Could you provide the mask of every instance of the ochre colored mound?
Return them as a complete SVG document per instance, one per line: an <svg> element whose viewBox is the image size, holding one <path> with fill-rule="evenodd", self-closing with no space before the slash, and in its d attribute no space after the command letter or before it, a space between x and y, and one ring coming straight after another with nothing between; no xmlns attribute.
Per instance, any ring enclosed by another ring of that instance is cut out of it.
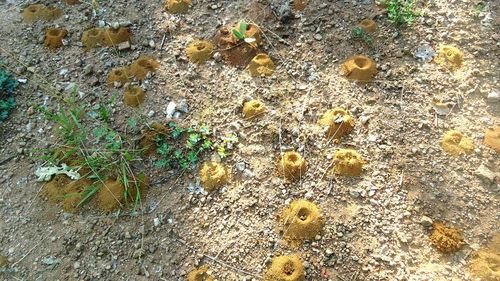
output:
<svg viewBox="0 0 500 281"><path fill-rule="evenodd" d="M262 44L262 32L260 28L256 25L252 24L247 24L247 28L244 34L245 38L252 38L256 40L252 43L252 45L257 46ZM232 27L241 32L240 25L239 23ZM234 37L234 34L230 34L233 35L233 40L237 42L241 39Z"/></svg>
<svg viewBox="0 0 500 281"><path fill-rule="evenodd" d="M300 11L304 10L307 5L309 2L309 0L294 0L293 2L293 6L295 10Z"/></svg>
<svg viewBox="0 0 500 281"><path fill-rule="evenodd" d="M57 175L52 178L52 180L44 184L42 188L42 195L46 197L47 197L50 202L59 202L63 200L64 199L65 191L66 186L71 182L71 179L65 175Z"/></svg>
<svg viewBox="0 0 500 281"><path fill-rule="evenodd" d="M305 172L307 167L307 163L299 153L292 151L287 151L282 157L278 164L278 169L279 173L289 180L295 180L300 179Z"/></svg>
<svg viewBox="0 0 500 281"><path fill-rule="evenodd" d="M491 148L492 148L498 152L500 152L500 127L496 127L492 129L491 128L486 130L485 132L483 144L487 146Z"/></svg>
<svg viewBox="0 0 500 281"><path fill-rule="evenodd" d="M318 123L323 126L328 126L327 133L327 137L334 139L334 142L338 143L343 136L350 133L355 127L355 122L353 117L350 112L341 108L335 108L326 112L319 121Z"/></svg>
<svg viewBox="0 0 500 281"><path fill-rule="evenodd" d="M191 62L198 63L202 63L206 61L210 58L212 54L214 49L214 45L213 44L209 42L204 40L199 40L201 41L196 41L191 43L187 46L185 51L187 56Z"/></svg>
<svg viewBox="0 0 500 281"><path fill-rule="evenodd" d="M45 9L44 20L49 21L55 20L56 19L62 16L63 13L61 9L56 7L55 7L50 6Z"/></svg>
<svg viewBox="0 0 500 281"><path fill-rule="evenodd" d="M451 227L446 226L440 222L435 222L433 225L433 230L429 237L432 245L440 251L444 253L449 253L458 251L464 243L463 239L458 229Z"/></svg>
<svg viewBox="0 0 500 281"><path fill-rule="evenodd" d="M208 266L206 266L206 265L192 271L188 274L187 279L189 281L212 281L216 280L207 272L209 271Z"/></svg>
<svg viewBox="0 0 500 281"><path fill-rule="evenodd" d="M45 5L41 4L35 4L27 6L24 10L23 9L22 16L24 21L27 22L32 22L40 20L50 21L58 18L63 15L62 14L62 10L56 7L46 7Z"/></svg>
<svg viewBox="0 0 500 281"><path fill-rule="evenodd" d="M376 22L371 19L364 19L358 24L358 28L359 27L365 31L367 33L372 33L376 31L377 30L377 26Z"/></svg>
<svg viewBox="0 0 500 281"><path fill-rule="evenodd" d="M225 62L230 65L238 67L243 67L247 66L252 59L256 56L258 52L257 43L257 39L260 35L260 29L254 29L252 32L252 29L247 30L246 34L250 35L257 36L256 41L251 44L244 42L240 42L240 40L235 38L230 28L225 27L220 29L218 38L217 43L221 54Z"/></svg>
<svg viewBox="0 0 500 281"><path fill-rule="evenodd" d="M156 145L155 139L163 135L167 134L167 127L159 123L155 122L154 122L146 132L142 134L141 138L139 142L139 147L144 150L144 155L148 156L156 153L157 147L157 143Z"/></svg>
<svg viewBox="0 0 500 281"><path fill-rule="evenodd" d="M175 14L183 13L187 13L192 2L192 0L167 0L165 3L165 9L169 12Z"/></svg>
<svg viewBox="0 0 500 281"><path fill-rule="evenodd" d="M460 68L462 66L464 58L463 53L457 48L453 46L449 45L442 45L438 47L438 54L434 59L436 62L445 67L452 70Z"/></svg>
<svg viewBox="0 0 500 281"><path fill-rule="evenodd" d="M82 44L87 50L93 48L94 48L101 44L103 40L104 29L100 28L93 28L83 32L81 40Z"/></svg>
<svg viewBox="0 0 500 281"><path fill-rule="evenodd" d="M291 202L289 206L282 211L278 216L279 222L278 230L283 233L283 238L293 246L300 246L304 240L311 240L321 233L323 225L323 220L319 208L313 203L306 200L297 200Z"/></svg>
<svg viewBox="0 0 500 281"><path fill-rule="evenodd" d="M129 106L134 107L138 107L144 102L145 98L145 94L141 87L137 86L131 86L126 89L124 93L124 103Z"/></svg>
<svg viewBox="0 0 500 281"><path fill-rule="evenodd" d="M145 56L141 56L135 61L131 64L129 71L129 73L137 79L140 80L145 80L149 72L156 72L159 66L159 64L155 59Z"/></svg>
<svg viewBox="0 0 500 281"><path fill-rule="evenodd" d="M216 189L216 188L220 187L228 182L229 174L227 168L222 165L222 164L214 162L205 162L202 167L199 174L201 184L206 191L210 192Z"/></svg>
<svg viewBox="0 0 500 281"><path fill-rule="evenodd" d="M441 142L441 146L445 152L449 154L454 156L458 156L462 154L468 154L472 153L474 149L474 145L471 139L464 137L462 133L458 131L454 130L450 130L445 133L442 138Z"/></svg>
<svg viewBox="0 0 500 281"><path fill-rule="evenodd" d="M288 255L286 256L280 256L273 258L271 265L267 271L264 277L264 281L305 281L305 276L304 267L302 262L299 256L295 255Z"/></svg>
<svg viewBox="0 0 500 281"><path fill-rule="evenodd" d="M73 181L66 185L64 190L65 194L62 202L62 206L65 212L73 212L77 211L79 207L78 205L84 198L84 192L87 187L91 186L93 182L88 179L82 179Z"/></svg>
<svg viewBox="0 0 500 281"><path fill-rule="evenodd" d="M377 73L376 67L374 61L365 56L359 55L350 58L342 64L341 69L341 75L345 76L347 79L352 80L363 82L370 82Z"/></svg>
<svg viewBox="0 0 500 281"><path fill-rule="evenodd" d="M80 4L80 1L78 0L64 0L63 2L69 5L73 5Z"/></svg>
<svg viewBox="0 0 500 281"><path fill-rule="evenodd" d="M274 63L273 62L270 57L266 54L261 53L254 57L250 62L248 66L251 76L255 77L258 76L270 76L274 73L275 67Z"/></svg>
<svg viewBox="0 0 500 281"><path fill-rule="evenodd" d="M252 100L245 102L243 106L243 114L244 118L249 119L250 119L263 115L263 114L266 110L266 106L259 100Z"/></svg>
<svg viewBox="0 0 500 281"><path fill-rule="evenodd" d="M335 153L334 158L334 162L333 173L351 177L358 176L362 173L363 167L365 162L360 154L354 150L350 149L340 149Z"/></svg>
<svg viewBox="0 0 500 281"><path fill-rule="evenodd" d="M129 71L127 67L118 67L111 70L108 75L107 82L107 86L110 87L114 87L115 83L115 82L119 82L120 86L130 81Z"/></svg>
<svg viewBox="0 0 500 281"><path fill-rule="evenodd" d="M66 30L57 28L51 28L46 30L45 35L44 44L45 46L50 48L51 49L56 49L64 45L62 41L63 39L67 34L68 33Z"/></svg>
<svg viewBox="0 0 500 281"><path fill-rule="evenodd" d="M111 47L115 46L120 43L124 42L129 41L132 35L132 34L128 28L124 27L121 27L117 29L109 28L105 29L102 34L102 42L104 46Z"/></svg>
<svg viewBox="0 0 500 281"><path fill-rule="evenodd" d="M496 233L493 237L492 241L475 253L473 258L470 263L470 269L473 274L474 275L480 278L484 281L500 281L500 233Z"/></svg>
<svg viewBox="0 0 500 281"><path fill-rule="evenodd" d="M97 204L98 208L106 212L111 212L115 210L127 207L129 204L133 206L143 197L146 190L147 184L147 179L142 176L136 176L135 179L131 178L128 179L128 186L126 189L124 184L118 181L114 180L108 180L104 181L104 183L100 185L99 190L96 194Z"/></svg>

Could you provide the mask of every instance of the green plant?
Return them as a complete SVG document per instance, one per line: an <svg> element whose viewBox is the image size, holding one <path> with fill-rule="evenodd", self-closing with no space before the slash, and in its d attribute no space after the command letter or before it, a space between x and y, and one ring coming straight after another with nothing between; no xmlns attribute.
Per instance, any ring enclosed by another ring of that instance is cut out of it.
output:
<svg viewBox="0 0 500 281"><path fill-rule="evenodd" d="M237 39L241 40L245 40L245 34L247 30L248 24L242 21L239 24L238 29L237 27L233 27L231 31L232 31L232 33Z"/></svg>
<svg viewBox="0 0 500 281"><path fill-rule="evenodd" d="M387 16L389 21L397 25L403 25L412 23L420 14L415 9L416 4L417 0L385 0L384 3L387 7Z"/></svg>
<svg viewBox="0 0 500 281"><path fill-rule="evenodd" d="M14 90L18 87L19 83L5 68L3 64L0 61L0 122L6 120L8 117L10 112L15 108L16 104L14 97Z"/></svg>
<svg viewBox="0 0 500 281"><path fill-rule="evenodd" d="M352 29L351 33L351 37L354 39L360 39L366 43L366 44L371 46L373 42L373 38L364 30L360 27L356 27Z"/></svg>

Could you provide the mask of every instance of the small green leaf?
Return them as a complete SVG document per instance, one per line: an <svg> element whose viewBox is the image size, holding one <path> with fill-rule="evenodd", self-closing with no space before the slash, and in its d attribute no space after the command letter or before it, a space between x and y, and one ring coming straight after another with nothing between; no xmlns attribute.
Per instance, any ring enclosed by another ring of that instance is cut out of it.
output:
<svg viewBox="0 0 500 281"><path fill-rule="evenodd" d="M237 38L237 39L242 40L245 38L243 34L236 29L234 27L232 30L233 35Z"/></svg>
<svg viewBox="0 0 500 281"><path fill-rule="evenodd" d="M247 24L244 22L240 22L239 26L239 30L241 34L245 35L247 30Z"/></svg>

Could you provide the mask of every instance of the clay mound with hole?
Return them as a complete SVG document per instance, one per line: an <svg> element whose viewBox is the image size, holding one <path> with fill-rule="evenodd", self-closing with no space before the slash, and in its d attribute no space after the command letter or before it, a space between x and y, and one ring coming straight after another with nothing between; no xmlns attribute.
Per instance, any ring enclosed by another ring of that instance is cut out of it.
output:
<svg viewBox="0 0 500 281"><path fill-rule="evenodd" d="M107 86L110 87L114 87L116 83L117 84L123 85L128 82L130 81L129 76L129 71L127 67L116 67L118 68L114 68L109 72L107 80Z"/></svg>
<svg viewBox="0 0 500 281"><path fill-rule="evenodd" d="M68 5L76 5L82 3L78 0L64 0L63 2Z"/></svg>
<svg viewBox="0 0 500 281"><path fill-rule="evenodd" d="M84 31L82 35L81 41L83 46L88 50L95 47L100 46L103 40L104 29L100 28L91 28L91 29Z"/></svg>
<svg viewBox="0 0 500 281"><path fill-rule="evenodd" d="M51 180L43 185L42 190L42 195L46 197L50 201L48 202L53 202L55 203L60 202L64 199L65 191L66 186L71 182L71 179L65 175L55 175Z"/></svg>
<svg viewBox="0 0 500 281"><path fill-rule="evenodd" d="M214 49L214 45L213 44L209 42L204 40L199 40L201 41L196 41L191 43L186 47L185 51L188 58L191 62L198 63L202 63L206 61L210 58L212 54Z"/></svg>
<svg viewBox="0 0 500 281"><path fill-rule="evenodd" d="M443 150L449 154L453 156L458 156L464 154L471 154L474 150L474 145L472 140L464 136L461 132L454 130L448 130L443 136L440 144Z"/></svg>
<svg viewBox="0 0 500 281"><path fill-rule="evenodd" d="M219 163L213 162L205 162L199 172L200 181L203 188L208 192L210 192L222 186L228 182L229 178L229 173L227 168L223 165Z"/></svg>
<svg viewBox="0 0 500 281"><path fill-rule="evenodd" d="M51 6L50 6L45 9L45 13L44 14L43 19L47 21L51 21L56 19L62 16L63 14L62 10L59 8Z"/></svg>
<svg viewBox="0 0 500 281"><path fill-rule="evenodd" d="M355 127L355 122L353 117L350 112L344 109L340 108L335 108L326 112L318 122L320 125L328 127L326 134L329 139L334 139L334 143L338 143L343 136L350 133Z"/></svg>
<svg viewBox="0 0 500 281"><path fill-rule="evenodd" d="M316 236L320 234L324 223L320 210L314 203L306 200L295 200L278 215L278 230L283 233L284 240L288 242L294 247L301 245L306 240L313 240Z"/></svg>
<svg viewBox="0 0 500 281"><path fill-rule="evenodd" d="M249 29L245 34L250 37L255 36L256 41L251 44L244 42L240 42L240 40L234 37L231 31L231 28L223 27L219 31L217 42L218 47L223 58L226 63L233 66L238 67L243 67L247 66L254 57L258 54L259 50L257 46L260 41L260 29Z"/></svg>
<svg viewBox="0 0 500 281"><path fill-rule="evenodd" d="M477 251L470 262L469 268L473 275L485 281L500 281L500 233L495 233L491 242Z"/></svg>
<svg viewBox="0 0 500 281"><path fill-rule="evenodd" d="M275 67L274 63L273 62L270 57L266 54L261 53L254 57L250 62L248 66L248 69L251 75L251 76L255 77L260 76L270 76L274 73Z"/></svg>
<svg viewBox="0 0 500 281"><path fill-rule="evenodd" d="M350 149L340 149L335 153L333 161L334 161L333 172L336 174L352 177L361 175L363 168L365 162L362 157L357 151Z"/></svg>
<svg viewBox="0 0 500 281"><path fill-rule="evenodd" d="M289 151L284 153L280 160L278 164L278 169L279 173L287 179L293 181L301 178L301 176L305 174L307 167L307 163L303 157L298 153L293 151Z"/></svg>
<svg viewBox="0 0 500 281"><path fill-rule="evenodd" d="M362 55L358 55L350 58L342 64L341 69L341 75L345 76L347 79L362 82L368 82L372 80L377 73L376 65L375 65L374 61L367 57Z"/></svg>
<svg viewBox="0 0 500 281"><path fill-rule="evenodd" d="M91 186L93 182L91 180L82 178L82 179L72 181L65 186L64 190L64 194L62 202L62 206L64 211L69 212L74 212L78 210L80 206L77 205L84 199L84 192L87 187Z"/></svg>
<svg viewBox="0 0 500 281"><path fill-rule="evenodd" d="M50 21L58 18L62 16L62 10L56 7L46 7L45 5L41 4L35 4L27 6L24 10L23 8L22 16L24 21L27 22L33 22L41 20Z"/></svg>
<svg viewBox="0 0 500 281"><path fill-rule="evenodd" d="M51 28L46 30L45 34L44 43L45 46L51 49L56 49L64 45L62 41L63 39L68 33L66 30L57 28Z"/></svg>
<svg viewBox="0 0 500 281"><path fill-rule="evenodd" d="M286 255L284 256L280 256L273 258L270 266L266 272L263 281L305 281L305 273L303 263L298 255Z"/></svg>
<svg viewBox="0 0 500 281"><path fill-rule="evenodd" d="M133 181L131 177L129 179L127 191L124 184L117 180L107 180L102 183L99 188L98 192L96 193L97 207L105 212L110 212L128 207L129 205L134 206L134 202L138 200L137 196L143 197L146 190L147 184L147 180L143 177L136 177L136 181Z"/></svg>
<svg viewBox="0 0 500 281"><path fill-rule="evenodd" d="M192 0L167 0L165 3L165 9L169 12L175 14L183 13L187 13L191 4L192 4Z"/></svg>
<svg viewBox="0 0 500 281"><path fill-rule="evenodd" d="M372 33L376 31L377 29L377 25L375 21L371 19L364 19L358 24L358 28L359 27L367 33Z"/></svg>
<svg viewBox="0 0 500 281"><path fill-rule="evenodd" d="M162 136L163 135L167 134L168 130L167 127L159 123L155 122L153 122L147 131L143 133L139 142L139 145L140 149L144 150L144 155L148 156L156 153L157 147L155 140L157 138Z"/></svg>
<svg viewBox="0 0 500 281"><path fill-rule="evenodd" d="M145 56L141 56L131 64L129 71L129 73L137 79L140 80L145 80L149 72L150 73L156 72L159 66L159 64L155 59Z"/></svg>
<svg viewBox="0 0 500 281"><path fill-rule="evenodd" d="M102 43L104 46L111 47L115 46L120 43L129 41L132 35L131 30L130 32L129 28L123 27L121 27L117 29L109 28L103 30L102 37Z"/></svg>
<svg viewBox="0 0 500 281"><path fill-rule="evenodd" d="M188 274L187 279L189 281L212 281L216 280L210 275L209 270L208 266L204 265L197 269L193 270Z"/></svg>
<svg viewBox="0 0 500 281"><path fill-rule="evenodd" d="M463 53L457 48L453 46L449 45L442 45L438 47L438 54L434 59L437 63L447 68L452 70L460 68L463 65L464 57Z"/></svg>
<svg viewBox="0 0 500 281"><path fill-rule="evenodd" d="M463 246L464 242L459 230L455 228L446 226L441 222L435 222L433 225L433 230L429 237L431 244L441 252L446 253L451 253L457 251Z"/></svg>
<svg viewBox="0 0 500 281"><path fill-rule="evenodd" d="M249 119L256 118L254 117L262 116L265 111L266 111L266 107L264 103L263 103L259 100L251 100L246 102L245 102L243 106L243 114L244 118Z"/></svg>
<svg viewBox="0 0 500 281"><path fill-rule="evenodd" d="M140 86L131 86L126 89L124 93L124 103L129 106L134 107L138 107L144 102L145 98L145 93Z"/></svg>
<svg viewBox="0 0 500 281"><path fill-rule="evenodd" d="M293 8L298 11L300 11L304 10L307 5L309 2L309 0L294 0L293 3Z"/></svg>
<svg viewBox="0 0 500 281"><path fill-rule="evenodd" d="M490 128L485 130L484 139L483 144L493 149L498 152L500 152L500 127L496 127L494 128Z"/></svg>

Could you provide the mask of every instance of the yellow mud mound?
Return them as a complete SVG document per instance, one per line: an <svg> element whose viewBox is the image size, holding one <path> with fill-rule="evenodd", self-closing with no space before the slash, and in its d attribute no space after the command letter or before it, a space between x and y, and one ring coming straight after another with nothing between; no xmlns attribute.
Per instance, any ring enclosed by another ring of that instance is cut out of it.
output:
<svg viewBox="0 0 500 281"><path fill-rule="evenodd" d="M46 197L47 197L50 202L59 202L63 200L64 199L65 191L66 186L71 182L71 179L65 175L57 175L52 178L52 180L44 184L42 188L42 195Z"/></svg>
<svg viewBox="0 0 500 281"><path fill-rule="evenodd" d="M453 46L449 45L442 45L438 47L438 54L435 58L434 60L439 64L447 68L452 70L460 68L463 64L464 58L463 53L457 48Z"/></svg>
<svg viewBox="0 0 500 281"><path fill-rule="evenodd" d="M376 31L377 29L377 25L375 21L371 19L364 19L358 24L358 28L359 27L365 31L367 33L372 33Z"/></svg>
<svg viewBox="0 0 500 281"><path fill-rule="evenodd" d="M259 100L251 100L246 102L245 102L243 106L243 114L244 118L249 119L254 118L260 116L264 115L263 114L266 110L266 106Z"/></svg>
<svg viewBox="0 0 500 281"><path fill-rule="evenodd" d="M87 50L93 48L94 48L101 44L103 39L104 29L100 28L92 28L83 32L81 40L82 44Z"/></svg>
<svg viewBox="0 0 500 281"><path fill-rule="evenodd" d="M130 81L129 71L127 67L116 67L118 68L114 68L109 72L107 80L107 86L110 87L114 87L115 83L115 82L119 82L122 85Z"/></svg>
<svg viewBox="0 0 500 281"><path fill-rule="evenodd" d="M157 146L155 140L158 137L166 134L168 130L167 127L162 124L155 122L153 122L147 131L143 133L139 142L139 147L144 150L144 155L148 156L156 153Z"/></svg>
<svg viewBox="0 0 500 281"><path fill-rule="evenodd" d="M270 57L266 54L261 53L254 57L250 62L248 66L248 69L252 77L261 76L270 76L274 73L275 67L274 63L273 62Z"/></svg>
<svg viewBox="0 0 500 281"><path fill-rule="evenodd" d="M351 177L358 176L362 173L363 167L365 162L362 157L357 151L350 149L340 149L335 153L333 161L334 161L333 173Z"/></svg>
<svg viewBox="0 0 500 281"><path fill-rule="evenodd" d="M144 196L147 186L147 179L142 176L135 176L135 180L130 176L128 180L128 188L126 189L124 184L116 180L107 180L102 184L100 185L99 190L96 194L97 204L98 208L105 212L111 212L118 209L128 207L129 205L134 206L134 203Z"/></svg>
<svg viewBox="0 0 500 281"><path fill-rule="evenodd" d="M340 108L335 108L326 112L319 121L318 123L323 126L328 126L327 135L328 138L333 138L334 142L338 143L343 136L349 133L353 130L355 126L355 122L353 117L350 112L344 109Z"/></svg>
<svg viewBox="0 0 500 281"><path fill-rule="evenodd" d="M24 10L23 9L22 16L24 21L27 22L34 22L40 20L50 21L58 18L63 15L62 14L62 10L56 7L46 7L45 5L41 4L35 4L27 6Z"/></svg>
<svg viewBox="0 0 500 281"><path fill-rule="evenodd" d="M284 239L291 244L290 245L295 247L301 245L304 240L311 240L321 233L323 225L323 220L319 208L312 202L305 200L297 200L291 202L289 206L284 209L278 216L279 222L278 230L283 233Z"/></svg>
<svg viewBox="0 0 500 281"><path fill-rule="evenodd" d="M93 182L88 179L82 179L76 180L71 182L65 186L64 193L65 193L62 202L62 206L64 211L69 212L76 212L79 208L78 204L83 200L85 195L84 192L87 187L91 186Z"/></svg>
<svg viewBox="0 0 500 281"><path fill-rule="evenodd" d="M124 93L124 103L129 106L134 107L138 107L144 102L145 98L145 93L140 86L131 86L126 89Z"/></svg>
<svg viewBox="0 0 500 281"><path fill-rule="evenodd" d="M109 28L103 30L102 37L102 42L104 46L112 47L115 46L120 43L124 42L129 41L132 35L132 34L128 28L124 27L121 27L117 29Z"/></svg>
<svg viewBox="0 0 500 281"><path fill-rule="evenodd" d="M78 0L64 0L63 2L69 5L75 5L80 4L80 1Z"/></svg>
<svg viewBox="0 0 500 281"><path fill-rule="evenodd" d="M199 40L201 41L196 41L191 43L186 47L185 51L188 58L191 62L198 63L202 63L206 61L210 58L212 54L214 49L214 45L213 44L209 42L204 40Z"/></svg>
<svg viewBox="0 0 500 281"><path fill-rule="evenodd" d="M295 10L300 11L304 10L307 5L309 2L309 0L294 0L293 2L293 6Z"/></svg>
<svg viewBox="0 0 500 281"><path fill-rule="evenodd" d="M475 253L473 258L470 263L470 269L472 273L476 276L480 278L484 281L500 281L500 233L496 233L493 237L492 241Z"/></svg>
<svg viewBox="0 0 500 281"><path fill-rule="evenodd" d="M474 145L471 139L464 137L462 133L455 130L451 130L446 132L443 136L440 144L443 150L449 154L454 156L458 156L462 154L468 154L472 153L474 149Z"/></svg>
<svg viewBox="0 0 500 281"><path fill-rule="evenodd" d="M488 147L492 148L498 152L500 152L500 127L494 127L496 128L491 128L486 130L484 136L484 142L483 140L484 145L488 146Z"/></svg>
<svg viewBox="0 0 500 281"><path fill-rule="evenodd" d="M187 279L189 281L214 281L215 279L208 273L209 269L206 265L192 271L188 274Z"/></svg>
<svg viewBox="0 0 500 281"><path fill-rule="evenodd" d="M296 180L301 178L301 176L305 174L307 168L307 164L305 160L299 153L293 151L289 151L284 153L284 154L278 163L278 170L280 174L289 180Z"/></svg>
<svg viewBox="0 0 500 281"><path fill-rule="evenodd" d="M458 229L444 225L442 222L435 222L433 225L433 230L429 237L431 244L441 252L445 253L449 253L458 251L462 246L464 244L463 239Z"/></svg>
<svg viewBox="0 0 500 281"><path fill-rule="evenodd" d="M165 3L165 9L169 12L174 14L183 13L187 13L192 2L192 0L167 0Z"/></svg>
<svg viewBox="0 0 500 281"><path fill-rule="evenodd" d="M365 56L359 55L350 58L342 64L341 69L341 75L345 76L347 79L352 80L363 82L370 82L377 73L376 67L374 61Z"/></svg>
<svg viewBox="0 0 500 281"><path fill-rule="evenodd" d="M68 33L66 30L57 28L51 28L46 30L45 34L44 43L45 46L51 49L56 49L64 45L62 41L63 39Z"/></svg>
<svg viewBox="0 0 500 281"><path fill-rule="evenodd" d="M200 180L201 184L206 191L210 192L222 186L228 182L229 177L229 173L226 167L219 163L213 162L205 162L199 172Z"/></svg>
<svg viewBox="0 0 500 281"><path fill-rule="evenodd" d="M287 255L285 256L280 256L273 258L272 262L270 266L266 272L264 277L264 281L305 281L305 275L303 263L298 255Z"/></svg>
<svg viewBox="0 0 500 281"><path fill-rule="evenodd" d="M141 56L135 61L131 64L129 72L132 76L136 77L139 80L143 80L147 78L148 73L156 72L157 68L158 70L159 65L158 61L152 58L145 56Z"/></svg>

